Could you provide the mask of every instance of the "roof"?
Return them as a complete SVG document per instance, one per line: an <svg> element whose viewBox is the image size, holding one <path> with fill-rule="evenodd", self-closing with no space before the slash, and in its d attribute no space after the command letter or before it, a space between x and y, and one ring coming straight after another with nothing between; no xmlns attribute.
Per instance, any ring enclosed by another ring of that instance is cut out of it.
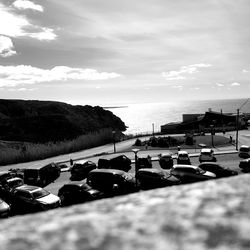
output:
<svg viewBox="0 0 250 250"><path fill-rule="evenodd" d="M116 169L95 169L90 172L91 173L104 173L104 174L106 173L120 175L124 175L122 174L127 173L125 171Z"/></svg>
<svg viewBox="0 0 250 250"><path fill-rule="evenodd" d="M38 189L43 189L41 187L29 185L24 185L17 187L16 190L22 190L30 192L34 191Z"/></svg>
<svg viewBox="0 0 250 250"><path fill-rule="evenodd" d="M214 151L210 148L203 148L202 147L201 152L208 153L212 152Z"/></svg>
<svg viewBox="0 0 250 250"><path fill-rule="evenodd" d="M182 151L178 151L178 155L181 154L188 154L187 151L181 150Z"/></svg>
<svg viewBox="0 0 250 250"><path fill-rule="evenodd" d="M175 164L173 167L173 169L178 168L184 168L191 169L189 168L196 169L198 168L198 166L192 165L179 164Z"/></svg>
<svg viewBox="0 0 250 250"><path fill-rule="evenodd" d="M142 168L137 171L142 172L158 173L162 173L164 171L159 169L153 168Z"/></svg>
<svg viewBox="0 0 250 250"><path fill-rule="evenodd" d="M39 169L43 167L47 166L51 164L56 164L53 162L49 163L38 163L33 165L33 166L26 168L27 169Z"/></svg>

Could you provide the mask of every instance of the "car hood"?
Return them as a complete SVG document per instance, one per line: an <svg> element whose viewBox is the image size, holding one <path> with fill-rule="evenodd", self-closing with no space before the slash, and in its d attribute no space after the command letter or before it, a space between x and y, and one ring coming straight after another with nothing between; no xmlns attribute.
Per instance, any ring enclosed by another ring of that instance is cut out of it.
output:
<svg viewBox="0 0 250 250"><path fill-rule="evenodd" d="M0 205L0 209L1 213L3 211L5 211L10 209L10 206L5 202L1 202Z"/></svg>
<svg viewBox="0 0 250 250"><path fill-rule="evenodd" d="M58 202L60 199L59 197L53 194L48 194L50 195L47 195L43 197L36 199L36 200L45 204L50 204Z"/></svg>
<svg viewBox="0 0 250 250"><path fill-rule="evenodd" d="M213 173L208 171L204 171L206 172L202 175L204 175L211 178L216 178L216 174Z"/></svg>

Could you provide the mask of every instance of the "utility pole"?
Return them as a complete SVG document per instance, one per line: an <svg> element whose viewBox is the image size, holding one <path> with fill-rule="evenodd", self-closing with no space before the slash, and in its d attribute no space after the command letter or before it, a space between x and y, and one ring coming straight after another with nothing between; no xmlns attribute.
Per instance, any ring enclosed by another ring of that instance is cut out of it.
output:
<svg viewBox="0 0 250 250"><path fill-rule="evenodd" d="M154 123L152 123L152 135L154 138Z"/></svg>
<svg viewBox="0 0 250 250"><path fill-rule="evenodd" d="M239 109L237 109L236 124L236 150L238 150L238 137L239 123Z"/></svg>
<svg viewBox="0 0 250 250"><path fill-rule="evenodd" d="M238 150L238 137L239 123L239 112L242 107L249 101L249 97L240 107L240 108L237 109L236 124L236 144L235 142L236 146L236 150Z"/></svg>

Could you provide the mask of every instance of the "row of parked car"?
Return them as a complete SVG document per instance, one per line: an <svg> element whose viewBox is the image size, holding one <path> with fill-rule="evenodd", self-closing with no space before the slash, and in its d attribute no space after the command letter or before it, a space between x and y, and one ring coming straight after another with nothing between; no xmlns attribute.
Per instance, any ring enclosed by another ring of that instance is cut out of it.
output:
<svg viewBox="0 0 250 250"><path fill-rule="evenodd" d="M42 188L54 181L60 176L61 170L60 166L54 163L51 163L47 165L38 165L28 169L11 169L8 171L0 171L0 217L7 217L11 215L29 213L47 210L61 206L61 202L59 197Z"/></svg>
<svg viewBox="0 0 250 250"><path fill-rule="evenodd" d="M99 159L97 164L88 160L76 162L70 169L70 182L62 186L59 190L57 196L50 193L43 188L60 176L61 168L58 164L52 163L45 166L39 166L24 170L14 169L5 172L0 172L0 204L0 216L7 216L11 214L16 214L34 212L46 210L62 206L66 206L79 203L136 192L140 190L146 190L156 188L176 185L236 175L239 173L224 167L217 163L212 149L202 149L199 158L200 163L198 167L191 164L190 157L186 151L179 151L176 158L177 164L174 164L174 157L170 154L163 154L159 155L159 164L161 168L157 169L152 167L151 157L138 158L136 162L138 171L134 174L128 173L131 169L131 160L123 154L110 159ZM245 159L242 161L249 161L250 159Z"/></svg>
<svg viewBox="0 0 250 250"><path fill-rule="evenodd" d="M63 205L68 205L86 201L86 200L93 200L105 197L110 197L118 195L156 188L195 182L224 177L232 176L238 174L237 172L221 166L217 163L215 158L211 149L203 149L199 158L201 162L199 166L191 165L190 157L186 151L179 151L177 157L177 164L174 164L174 159L171 154L163 154L159 155L159 163L161 168L157 169L152 167L151 157L141 158L137 158L137 171L135 175L127 173L131 168L131 160L123 155L110 159L99 159L97 165L91 161L82 161L75 163L71 169L71 178L72 182L66 184L59 190L58 195L61 199ZM112 164L113 160L117 164Z"/></svg>

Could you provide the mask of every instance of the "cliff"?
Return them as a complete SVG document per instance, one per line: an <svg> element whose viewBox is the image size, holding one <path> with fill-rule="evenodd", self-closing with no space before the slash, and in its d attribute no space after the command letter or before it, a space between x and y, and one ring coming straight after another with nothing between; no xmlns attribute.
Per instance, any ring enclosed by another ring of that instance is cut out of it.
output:
<svg viewBox="0 0 250 250"><path fill-rule="evenodd" d="M126 127L123 121L111 112L98 106L93 107L88 105L84 106L75 106L60 102L46 101L36 101L30 100L26 101L22 100L6 100L0 99L0 140L20 141L37 142L60 141L68 139L73 139L80 135L98 131L105 128L109 128L121 131L125 131Z"/></svg>
<svg viewBox="0 0 250 250"><path fill-rule="evenodd" d="M250 232L250 176L247 174L234 177L221 179L193 184L171 187L147 191L111 199L105 199L89 203L32 215L13 217L0 222L0 240L1 250L19 250L34 249L45 250L92 249L109 250L113 249L140 250L164 250L225 249L246 250L250 248L249 236Z"/></svg>

